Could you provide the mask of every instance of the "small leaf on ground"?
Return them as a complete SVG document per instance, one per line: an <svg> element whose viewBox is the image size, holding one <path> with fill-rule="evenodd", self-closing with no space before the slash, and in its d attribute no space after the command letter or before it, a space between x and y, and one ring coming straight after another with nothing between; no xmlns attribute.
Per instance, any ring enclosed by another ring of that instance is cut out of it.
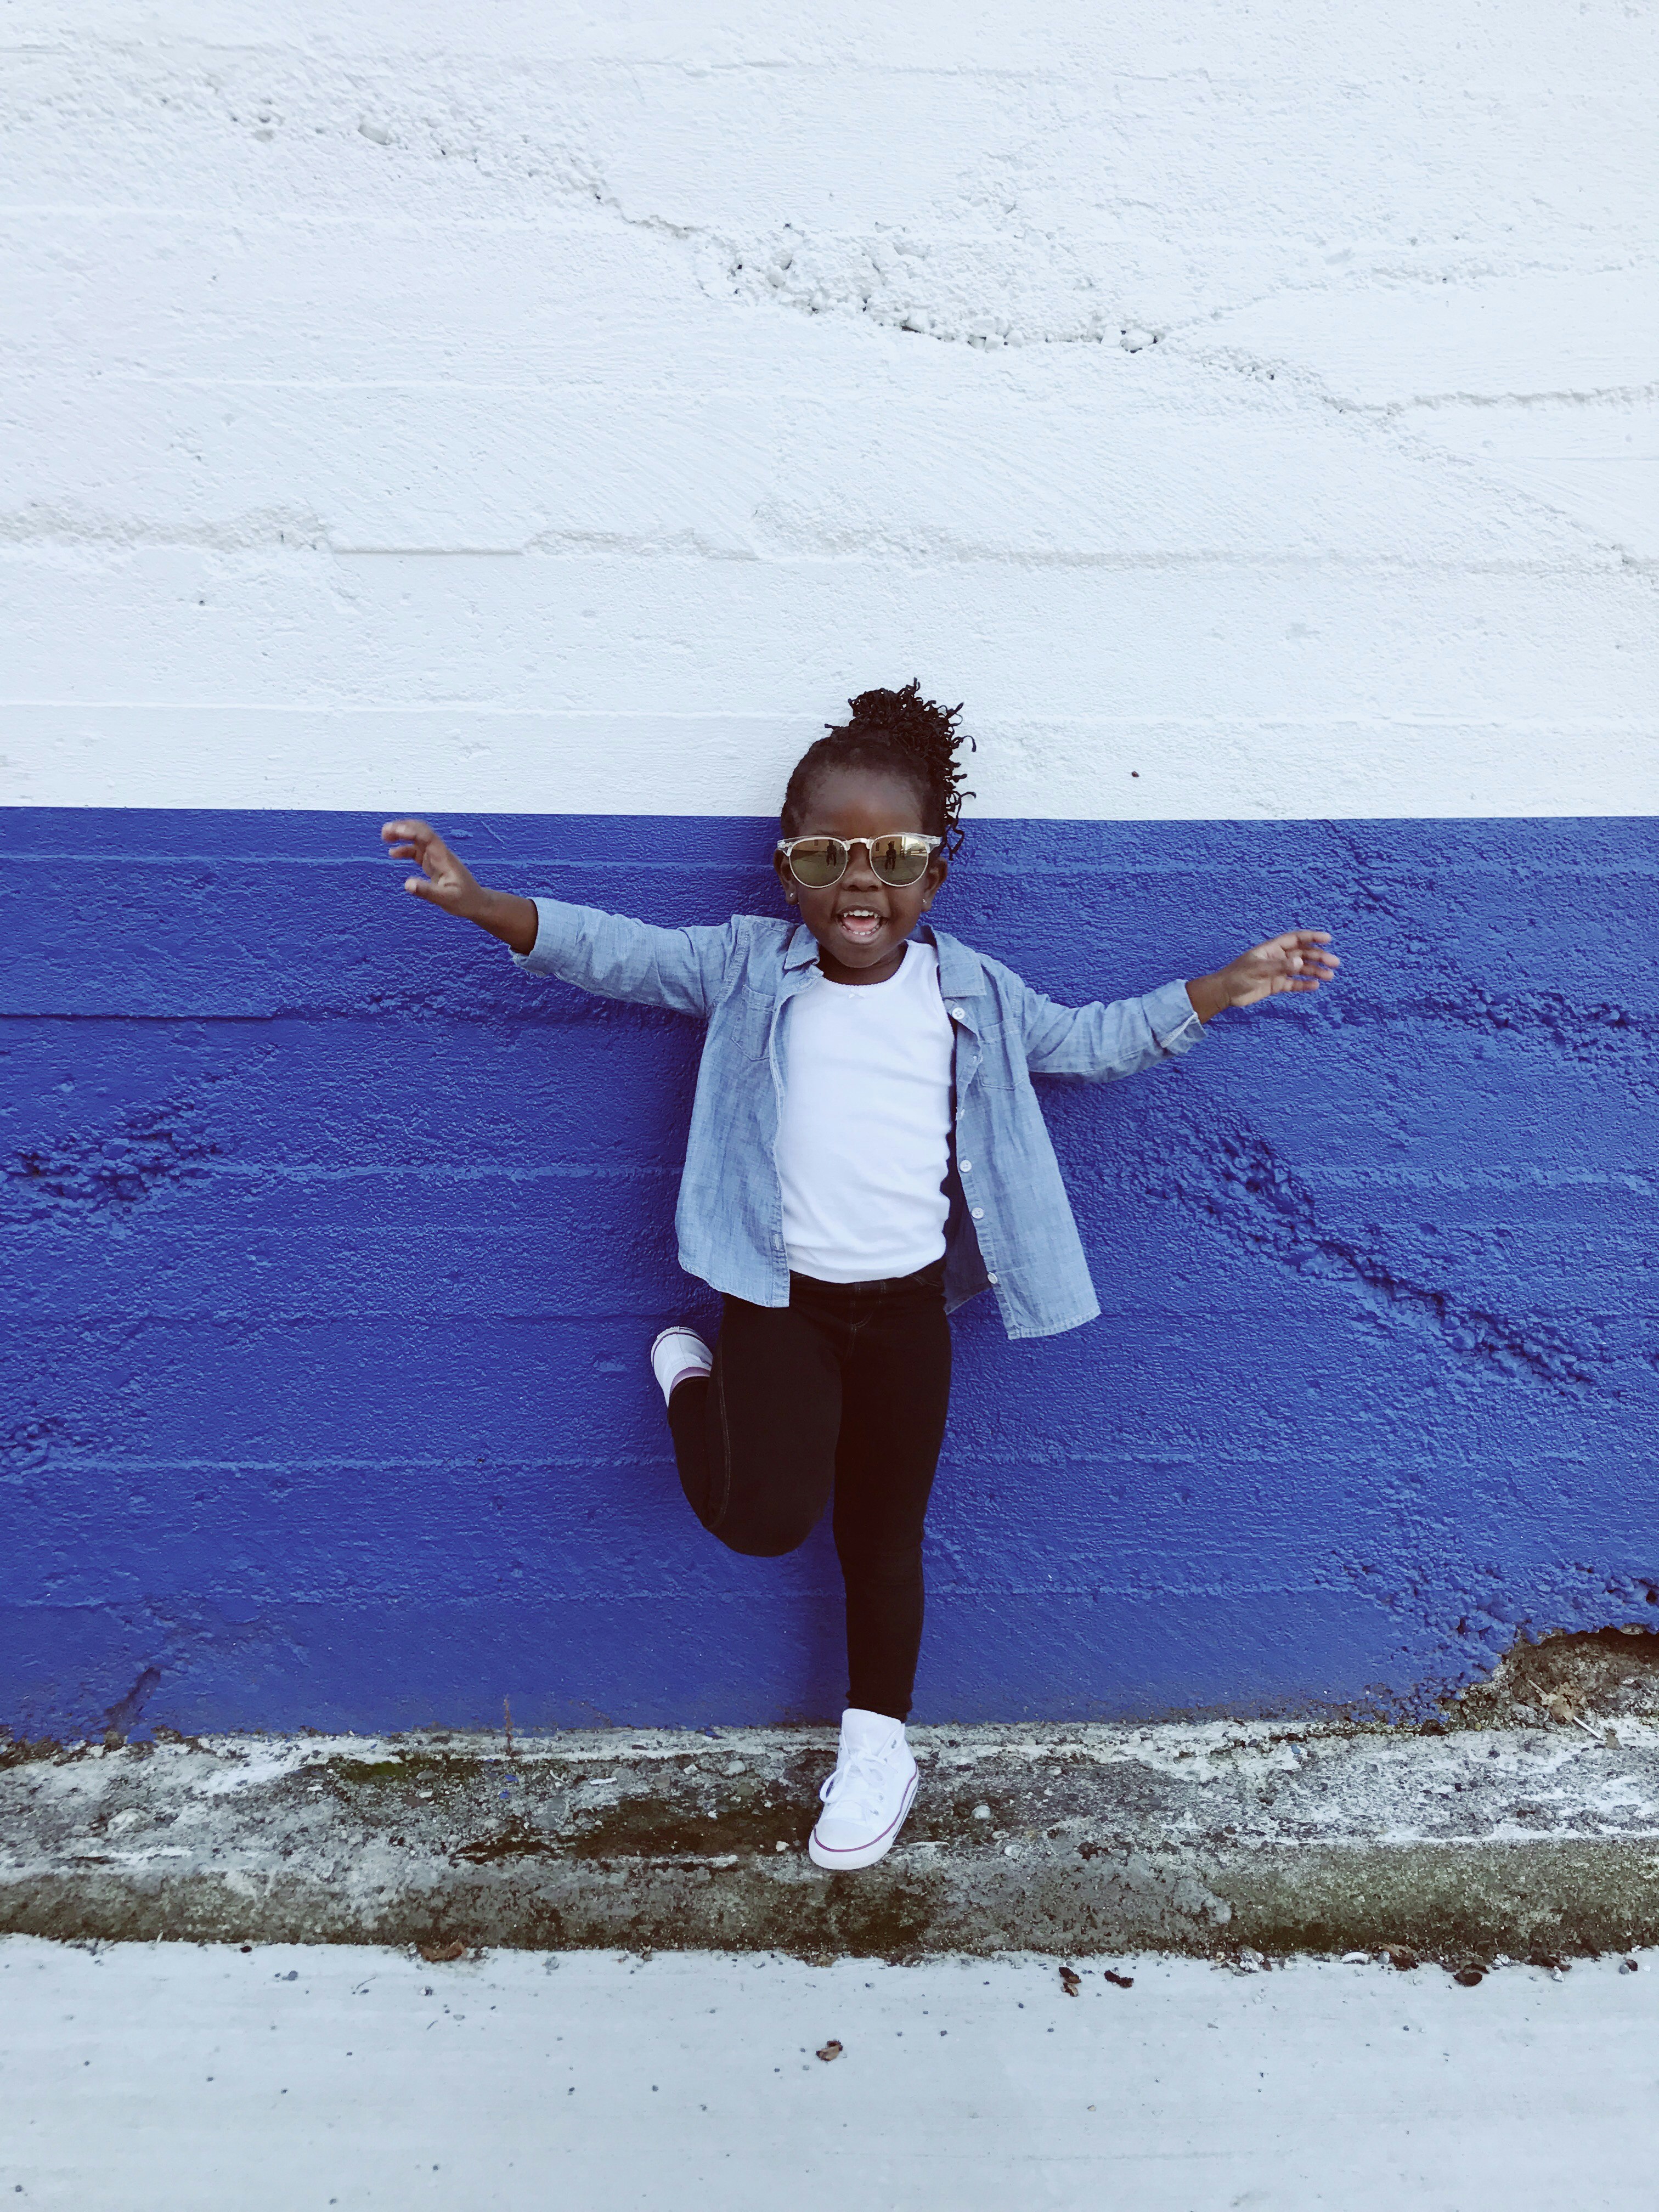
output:
<svg viewBox="0 0 1659 2212"><path fill-rule="evenodd" d="M1061 1965L1059 1969L1060 1978L1066 1994L1075 1997L1080 1985L1080 1978L1075 1971L1066 1966Z"/></svg>
<svg viewBox="0 0 1659 2212"><path fill-rule="evenodd" d="M1108 1969L1103 1971L1103 1978L1109 1983L1123 1989L1131 1989L1133 1985L1133 1978Z"/></svg>
<svg viewBox="0 0 1659 2212"><path fill-rule="evenodd" d="M818 2049L816 2055L821 2061L830 2062L842 2055L843 2046L840 2040L832 2038Z"/></svg>

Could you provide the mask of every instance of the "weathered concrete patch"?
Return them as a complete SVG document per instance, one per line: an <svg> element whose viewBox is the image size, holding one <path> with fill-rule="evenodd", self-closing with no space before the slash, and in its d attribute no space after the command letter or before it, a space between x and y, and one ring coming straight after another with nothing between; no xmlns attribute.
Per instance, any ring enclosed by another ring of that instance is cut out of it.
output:
<svg viewBox="0 0 1659 2212"><path fill-rule="evenodd" d="M1617 1627L1518 1640L1486 1679L1471 1685L1445 1704L1445 1724L1458 1728L1533 1727L1554 1723L1620 1730L1631 1721L1659 1721L1659 1636Z"/></svg>
<svg viewBox="0 0 1659 2212"><path fill-rule="evenodd" d="M1463 1728L1440 1735L1257 1723L913 1731L924 1781L901 1848L864 1875L824 1877L802 1849L835 1741L827 1729L567 1734L527 1741L439 1734L390 1738L228 1738L115 1747L12 1747L0 1778L0 1929L55 1936L578 1947L763 1948L805 1955L1159 1949L1219 1956L1395 1946L1450 1960L1565 1955L1659 1941L1659 1724L1634 1719L1613 1731L1573 1722L1525 1733Z"/></svg>

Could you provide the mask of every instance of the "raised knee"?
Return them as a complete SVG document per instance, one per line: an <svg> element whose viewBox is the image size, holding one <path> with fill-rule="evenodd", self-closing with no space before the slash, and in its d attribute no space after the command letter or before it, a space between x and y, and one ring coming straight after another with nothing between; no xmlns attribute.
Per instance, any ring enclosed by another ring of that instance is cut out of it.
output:
<svg viewBox="0 0 1659 2212"><path fill-rule="evenodd" d="M799 1547L810 1534L814 1522L799 1516L753 1516L740 1522L734 1519L715 1531L729 1548L745 1556L769 1558L781 1557Z"/></svg>

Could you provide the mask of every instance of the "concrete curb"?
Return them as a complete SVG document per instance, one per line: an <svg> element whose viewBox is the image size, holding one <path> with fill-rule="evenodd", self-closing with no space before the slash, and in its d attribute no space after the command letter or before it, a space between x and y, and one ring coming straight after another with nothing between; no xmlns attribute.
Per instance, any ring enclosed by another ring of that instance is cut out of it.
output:
<svg viewBox="0 0 1659 2212"><path fill-rule="evenodd" d="M1659 1942L1659 1724L1428 1734L1239 1723L1139 1727L928 1729L912 1731L924 1781L902 1843L875 1869L830 1878L812 1869L802 1848L835 1738L823 1729L690 1734L605 1731L520 1741L443 1734L384 1738L225 1738L121 1747L11 1747L0 1778L0 1929L64 1938L343 1942L475 1947L770 1949L801 1955L1159 1949L1216 1956L1397 1947L1449 1960L1573 1955Z"/></svg>

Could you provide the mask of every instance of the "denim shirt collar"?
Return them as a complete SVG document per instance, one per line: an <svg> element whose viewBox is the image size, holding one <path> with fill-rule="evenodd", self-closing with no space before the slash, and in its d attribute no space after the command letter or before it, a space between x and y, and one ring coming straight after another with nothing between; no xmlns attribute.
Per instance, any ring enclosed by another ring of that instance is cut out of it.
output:
<svg viewBox="0 0 1659 2212"><path fill-rule="evenodd" d="M987 988L983 968L977 955L966 944L923 921L918 934L933 945L939 962L941 995L952 1002L981 995ZM784 951L783 965L787 989L795 972L817 964L819 945L805 922L798 922Z"/></svg>

